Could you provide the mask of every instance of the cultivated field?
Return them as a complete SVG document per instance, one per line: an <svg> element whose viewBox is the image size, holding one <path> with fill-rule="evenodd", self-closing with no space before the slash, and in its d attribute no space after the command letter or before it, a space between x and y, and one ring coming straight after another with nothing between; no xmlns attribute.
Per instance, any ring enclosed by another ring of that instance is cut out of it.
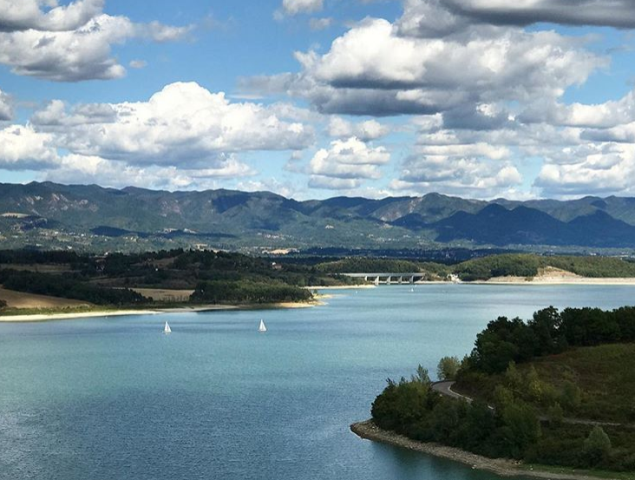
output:
<svg viewBox="0 0 635 480"><path fill-rule="evenodd" d="M47 296L14 291L0 288L0 300L4 300L9 308L28 309L66 308L70 307L91 306L89 302Z"/></svg>

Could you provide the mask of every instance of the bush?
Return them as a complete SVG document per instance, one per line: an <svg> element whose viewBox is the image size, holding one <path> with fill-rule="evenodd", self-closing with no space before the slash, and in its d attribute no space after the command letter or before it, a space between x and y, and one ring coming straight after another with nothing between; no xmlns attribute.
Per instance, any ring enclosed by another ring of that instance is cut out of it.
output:
<svg viewBox="0 0 635 480"><path fill-rule="evenodd" d="M602 428L596 425L591 431L585 442L585 452L589 460L591 466L594 466L605 460L608 456L612 447L611 440Z"/></svg>

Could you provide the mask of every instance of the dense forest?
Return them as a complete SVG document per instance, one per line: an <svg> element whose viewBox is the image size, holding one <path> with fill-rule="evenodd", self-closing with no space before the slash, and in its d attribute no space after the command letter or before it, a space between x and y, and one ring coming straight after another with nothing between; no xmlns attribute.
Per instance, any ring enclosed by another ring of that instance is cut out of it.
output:
<svg viewBox="0 0 635 480"><path fill-rule="evenodd" d="M420 441L441 443L490 457L512 458L531 463L619 471L635 471L635 408L632 403L635 386L635 373L632 368L632 359L635 354L635 307L626 307L610 311L586 308L558 310L550 308L536 312L529 322L501 317L492 322L478 335L473 352L461 362L446 358L439 363L440 377L457 379L453 389L475 399L471 402L446 397L435 391L427 372L420 367L416 375L396 382L391 380L372 405L372 420L381 428L394 431ZM456 362L457 370L450 368Z"/></svg>

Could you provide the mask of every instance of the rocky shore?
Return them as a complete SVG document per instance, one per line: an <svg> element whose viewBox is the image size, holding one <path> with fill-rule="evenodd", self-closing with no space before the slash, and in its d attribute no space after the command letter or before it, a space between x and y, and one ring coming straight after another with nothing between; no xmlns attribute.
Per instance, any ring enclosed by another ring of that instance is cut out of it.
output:
<svg viewBox="0 0 635 480"><path fill-rule="evenodd" d="M474 469L492 472L498 475L508 477L515 477L536 478L556 480L598 480L598 477L574 473L562 473L533 470L523 467L521 463L516 461L503 459L492 459L474 454L466 451L433 443L424 443L412 440L404 436L378 428L372 420L351 424L351 431L363 439L384 443L403 448L436 456L465 464Z"/></svg>

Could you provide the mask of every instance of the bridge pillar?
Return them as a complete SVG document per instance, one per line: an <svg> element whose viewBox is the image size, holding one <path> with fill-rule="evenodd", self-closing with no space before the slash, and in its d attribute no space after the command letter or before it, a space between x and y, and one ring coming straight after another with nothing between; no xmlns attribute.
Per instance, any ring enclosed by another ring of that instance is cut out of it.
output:
<svg viewBox="0 0 635 480"><path fill-rule="evenodd" d="M409 282L410 284L414 284L415 282L414 277L415 279L414 274L412 277L411 275Z"/></svg>
<svg viewBox="0 0 635 480"><path fill-rule="evenodd" d="M398 282L399 284L403 284L403 276L400 276Z"/></svg>

